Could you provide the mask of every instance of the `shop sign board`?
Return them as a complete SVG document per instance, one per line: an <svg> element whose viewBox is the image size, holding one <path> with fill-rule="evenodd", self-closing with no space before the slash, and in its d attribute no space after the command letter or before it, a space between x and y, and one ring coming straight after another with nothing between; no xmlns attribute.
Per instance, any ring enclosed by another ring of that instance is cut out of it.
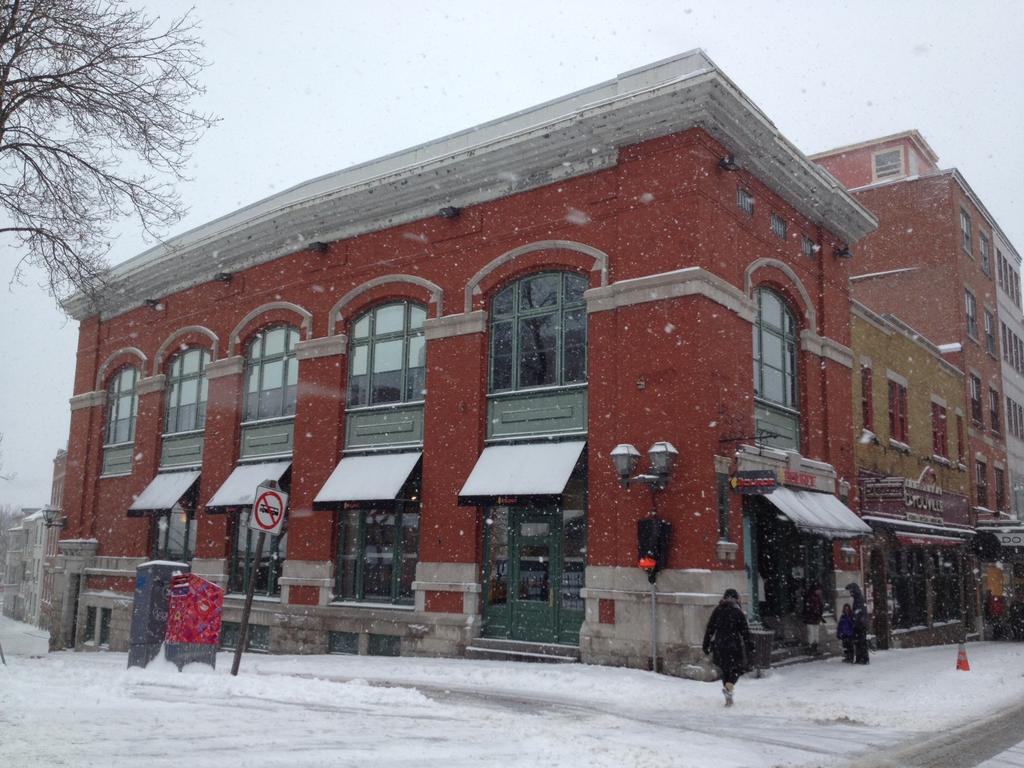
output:
<svg viewBox="0 0 1024 768"><path fill-rule="evenodd" d="M862 498L866 512L881 514L907 520L934 525L955 524L966 524L968 520L968 505L966 497L945 491L939 486L904 477L886 477L882 478L861 478Z"/></svg>
<svg viewBox="0 0 1024 768"><path fill-rule="evenodd" d="M730 481L732 488L742 495L757 495L770 494L777 485L776 471L770 470L738 470Z"/></svg>

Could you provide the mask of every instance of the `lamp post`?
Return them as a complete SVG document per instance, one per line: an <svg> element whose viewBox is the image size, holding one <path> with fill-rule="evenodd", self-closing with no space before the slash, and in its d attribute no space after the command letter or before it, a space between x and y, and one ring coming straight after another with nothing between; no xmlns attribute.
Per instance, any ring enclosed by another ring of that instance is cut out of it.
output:
<svg viewBox="0 0 1024 768"><path fill-rule="evenodd" d="M61 516L61 509L48 505L42 508L42 512L44 523L47 528L64 528L64 521Z"/></svg>
<svg viewBox="0 0 1024 768"><path fill-rule="evenodd" d="M610 456L616 471L620 485L624 488L636 483L646 484L653 492L662 490L667 486L678 452L670 442L660 441L655 443L647 450L651 471L647 473L635 474L640 460L640 452L630 443L619 444L611 451Z"/></svg>
<svg viewBox="0 0 1024 768"><path fill-rule="evenodd" d="M646 571L651 585L651 670L657 673L657 604L656 575L664 563L670 527L668 523L656 517L655 494L667 486L679 453L669 441L657 441L648 450L650 471L637 474L641 453L631 444L625 443L617 445L609 454L621 487L626 488L639 483L647 486L651 492L652 509L649 517L638 522L638 566Z"/></svg>

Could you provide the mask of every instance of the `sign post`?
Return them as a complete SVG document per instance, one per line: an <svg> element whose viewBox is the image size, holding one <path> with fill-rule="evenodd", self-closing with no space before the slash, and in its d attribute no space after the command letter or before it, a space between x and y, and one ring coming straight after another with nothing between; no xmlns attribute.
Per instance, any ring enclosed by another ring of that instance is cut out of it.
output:
<svg viewBox="0 0 1024 768"><path fill-rule="evenodd" d="M266 534L276 535L281 532L289 495L281 491L277 482L269 479L257 487L251 514L247 522L248 527L259 532L252 568L250 569L243 611L232 666L231 675L237 676L241 658L247 639L249 621L254 594L255 574L261 560Z"/></svg>

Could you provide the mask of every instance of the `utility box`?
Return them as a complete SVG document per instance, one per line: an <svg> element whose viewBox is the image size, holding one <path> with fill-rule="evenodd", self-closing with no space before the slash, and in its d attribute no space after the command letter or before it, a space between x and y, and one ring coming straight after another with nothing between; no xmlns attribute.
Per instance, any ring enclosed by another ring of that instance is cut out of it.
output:
<svg viewBox="0 0 1024 768"><path fill-rule="evenodd" d="M165 638L169 609L171 579L174 574L190 573L190 566L185 563L166 561L151 561L137 566L129 642L128 667L144 667L158 655Z"/></svg>

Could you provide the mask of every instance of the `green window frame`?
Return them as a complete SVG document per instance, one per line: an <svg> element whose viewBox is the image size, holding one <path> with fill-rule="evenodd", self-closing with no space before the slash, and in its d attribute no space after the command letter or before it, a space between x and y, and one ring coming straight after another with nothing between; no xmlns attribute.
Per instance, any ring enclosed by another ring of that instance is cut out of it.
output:
<svg viewBox="0 0 1024 768"><path fill-rule="evenodd" d="M755 397L762 402L783 408L795 414L799 413L799 391L796 324L795 317L781 296L769 289L762 288L755 291L758 309L757 320L753 327L753 356Z"/></svg>
<svg viewBox="0 0 1024 768"><path fill-rule="evenodd" d="M363 313L352 323L349 353L348 404L350 408L398 403L422 402L425 397L426 347L423 326L426 315L426 307L412 302L402 301L379 305Z"/></svg>
<svg viewBox="0 0 1024 768"><path fill-rule="evenodd" d="M338 511L335 592L335 600L395 604L412 604L414 596L413 585L419 553L420 504L416 501L383 502L377 505Z"/></svg>
<svg viewBox="0 0 1024 768"><path fill-rule="evenodd" d="M248 587L249 579L255 577L254 595L268 597L276 597L280 595L280 580L287 551L288 518L286 513L281 534L266 536L260 562L255 564L255 550L259 533L247 525L249 510L241 510L233 513L229 578L229 592L245 593Z"/></svg>
<svg viewBox="0 0 1024 768"><path fill-rule="evenodd" d="M587 278L572 272L543 272L521 278L499 291L491 301L489 386L491 392L516 391L544 387L585 384L587 380L587 314L583 293L589 286Z"/></svg>
<svg viewBox="0 0 1024 768"><path fill-rule="evenodd" d="M134 440L138 401L136 387L139 377L138 370L132 366L124 366L117 371L111 379L107 389L107 420L105 434L105 446L132 443Z"/></svg>
<svg viewBox="0 0 1024 768"><path fill-rule="evenodd" d="M190 348L174 356L168 367L168 374L164 429L165 434L174 434L201 430L205 428L208 386L205 370L210 358L209 352L201 348Z"/></svg>
<svg viewBox="0 0 1024 768"><path fill-rule="evenodd" d="M151 550L153 559L186 562L190 562L194 556L196 541L196 529L194 513L178 505L171 509L152 515L151 530Z"/></svg>
<svg viewBox="0 0 1024 768"><path fill-rule="evenodd" d="M259 332L249 343L246 356L246 385L244 413L244 421L249 422L268 419L294 416L297 398L298 364L295 354L295 348L300 338L298 330L288 325L277 325Z"/></svg>

